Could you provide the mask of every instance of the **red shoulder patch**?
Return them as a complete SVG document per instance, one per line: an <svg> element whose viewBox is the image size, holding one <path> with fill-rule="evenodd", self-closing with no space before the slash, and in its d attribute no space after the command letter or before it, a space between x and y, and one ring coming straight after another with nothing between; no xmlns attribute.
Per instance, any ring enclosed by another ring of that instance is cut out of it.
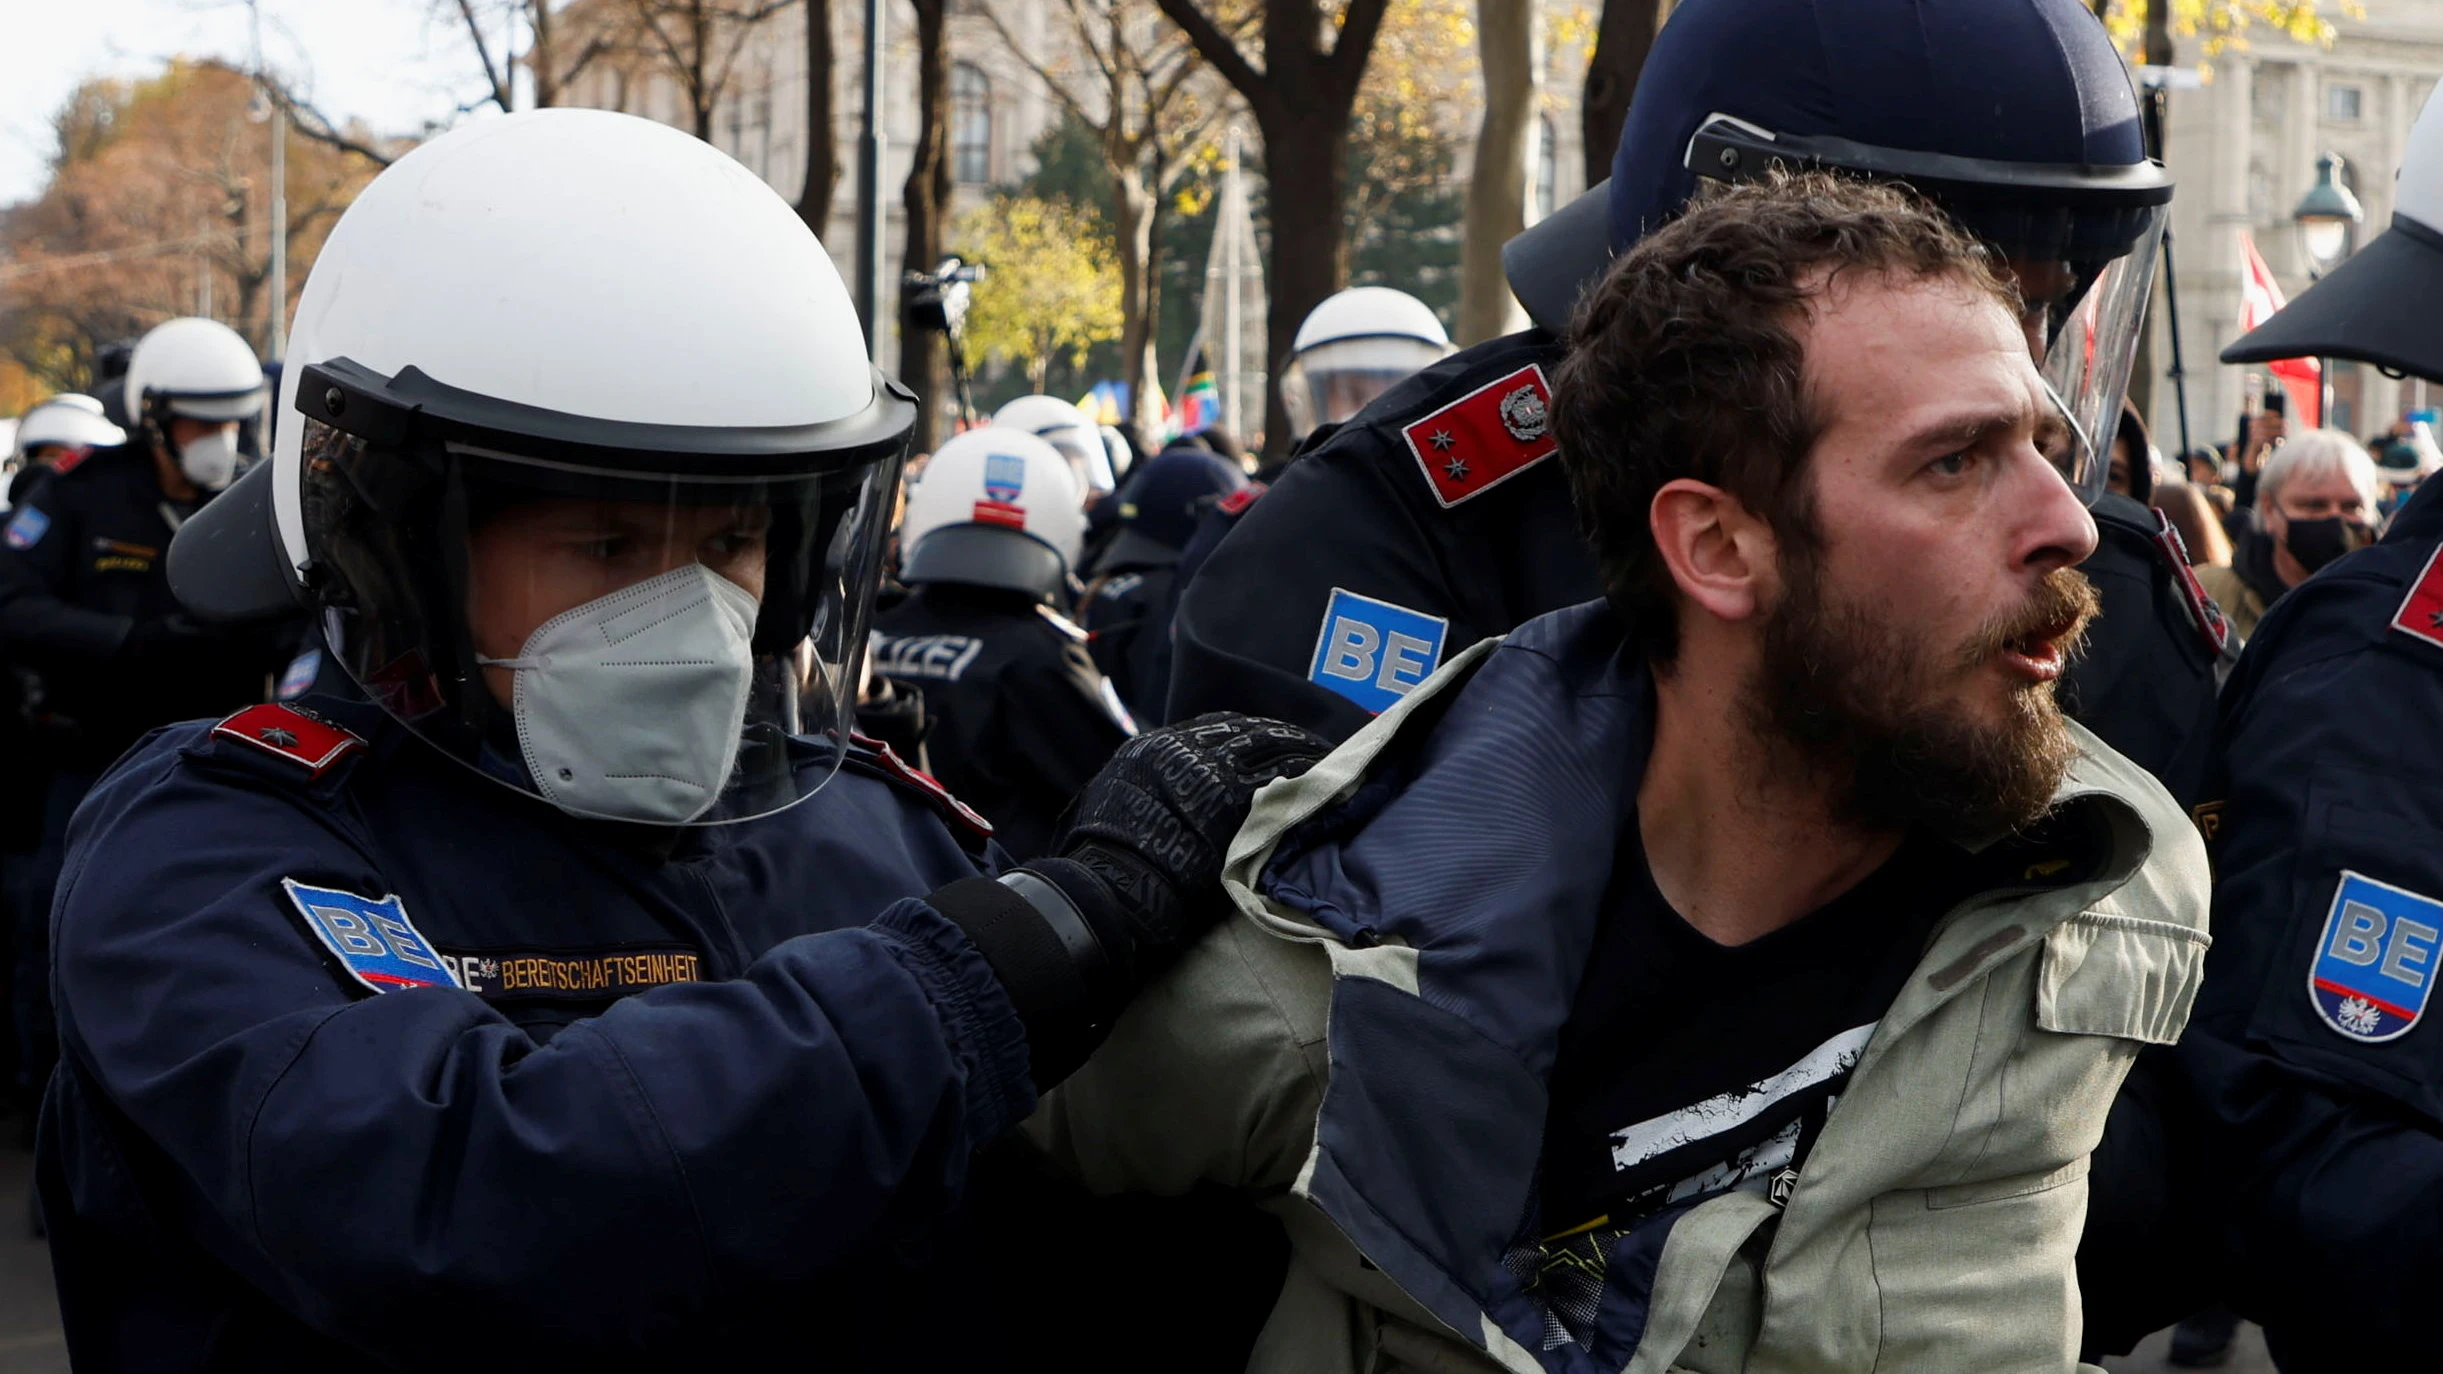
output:
<svg viewBox="0 0 2443 1374"><path fill-rule="evenodd" d="M850 739L874 754L884 769L893 778L926 794L961 823L981 837L990 838L994 832L992 824L949 792L937 779L908 763L887 743L859 732L852 732Z"/></svg>
<svg viewBox="0 0 2443 1374"><path fill-rule="evenodd" d="M214 727L213 735L237 740L302 766L316 777L366 743L360 736L293 707L275 703L252 706L225 719Z"/></svg>
<svg viewBox="0 0 2443 1374"><path fill-rule="evenodd" d="M2443 648L2443 546L2439 546L2435 554L2430 556L2391 622L2392 629Z"/></svg>
<svg viewBox="0 0 2443 1374"><path fill-rule="evenodd" d="M1440 505L1453 508L1551 457L1558 450L1549 423L1550 389L1540 366L1530 365L1484 385L1404 428L1401 433Z"/></svg>
<svg viewBox="0 0 2443 1374"><path fill-rule="evenodd" d="M2152 540L2158 553L2174 572L2174 580L2193 625L2212 653L2219 657L2229 649L2233 632L2225 615L2205 591L2195 574L2182 538L2163 511L2151 508L2157 526Z"/></svg>
<svg viewBox="0 0 2443 1374"><path fill-rule="evenodd" d="M49 465L54 474L63 476L73 471L87 460L95 450L90 446L79 446L65 449L52 458Z"/></svg>
<svg viewBox="0 0 2443 1374"><path fill-rule="evenodd" d="M1251 481L1247 485L1220 498L1215 505L1220 513L1234 518L1241 515L1257 501L1268 489L1265 483Z"/></svg>

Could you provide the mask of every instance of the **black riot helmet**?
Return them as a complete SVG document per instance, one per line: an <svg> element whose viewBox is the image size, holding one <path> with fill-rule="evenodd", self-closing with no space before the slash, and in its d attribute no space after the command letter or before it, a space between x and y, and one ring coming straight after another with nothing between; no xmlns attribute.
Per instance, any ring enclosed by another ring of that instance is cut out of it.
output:
<svg viewBox="0 0 2443 1374"><path fill-rule="evenodd" d="M2011 261L2033 310L2030 342L2041 346L2043 371L2084 440L2064 474L2087 500L2104 488L2102 452L2120 408L2172 192L2169 175L2146 155L2135 93L2100 21L2075 0L1688 0L1671 14L1645 65L1608 180L1511 242L1503 255L1511 286L1539 324L1556 331L1611 257L1676 214L1704 180L1743 181L1783 169L1821 168L1904 182L1933 199Z"/></svg>

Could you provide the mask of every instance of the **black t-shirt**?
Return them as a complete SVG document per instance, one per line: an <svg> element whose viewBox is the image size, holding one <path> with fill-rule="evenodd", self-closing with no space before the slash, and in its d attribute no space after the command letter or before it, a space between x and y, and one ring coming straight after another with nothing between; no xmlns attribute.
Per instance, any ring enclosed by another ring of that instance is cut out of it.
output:
<svg viewBox="0 0 2443 1374"><path fill-rule="evenodd" d="M1535 1261L1549 1313L1566 1328L1582 1331L1618 1242L1669 1209L1732 1189L1769 1189L1794 1178L1871 1035L1914 970L1943 916L1975 893L2011 886L2054 886L2079 874L2048 856L2093 852L2066 839L2084 826L2054 821L1974 855L1926 832L1912 832L1886 863L1843 895L1788 926L1740 946L1721 946L1695 930L1666 901L1652 882L1633 813L1626 824L1606 911L1559 1047L1551 1083L1541 1185L1544 1240Z"/></svg>

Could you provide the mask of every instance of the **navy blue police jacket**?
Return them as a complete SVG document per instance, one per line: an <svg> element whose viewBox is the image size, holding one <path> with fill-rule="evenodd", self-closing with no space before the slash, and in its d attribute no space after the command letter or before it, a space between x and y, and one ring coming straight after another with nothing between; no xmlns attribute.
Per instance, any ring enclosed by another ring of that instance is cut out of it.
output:
<svg viewBox="0 0 2443 1374"><path fill-rule="evenodd" d="M2443 1027L2423 1024L2443 961L2443 559L2443 488L2430 483L2400 513L2382 541L2331 566L2283 596L2260 623L2224 693L2219 737L2220 801L2199 807L2218 871L2205 989L2174 1057L2195 1102L2173 1120L2174 1174L2227 1271L2220 1276L2242 1311L2264 1323L2284 1371L2427 1367L2443 1358L2430 1316L2443 1282Z"/></svg>
<svg viewBox="0 0 2443 1374"><path fill-rule="evenodd" d="M1600 569L1580 529L1548 420L1551 372L1564 352L1557 335L1534 329L1481 343L1443 359L1390 388L1349 421L1311 440L1268 492L1244 512L1178 596L1166 719L1232 709L1288 720L1342 741L1463 649L1543 614L1601 596ZM2118 751L2158 777L2185 806L2198 800L2212 738L2217 664L2231 641L2156 511L2110 494L2094 506L2100 545L2083 566L2104 608L2060 690L2064 708Z"/></svg>
<svg viewBox="0 0 2443 1374"><path fill-rule="evenodd" d="M937 798L864 751L809 800L765 820L676 832L578 822L449 760L367 705L316 699L312 716L275 705L155 732L110 772L77 813L52 924L63 1055L44 1112L37 1168L72 1357L80 1370L317 1370L551 1367L738 1368L783 1354L828 1368L890 1362L850 1348L952 1210L974 1151L1032 1110L1024 1031L973 945L920 895L998 864L998 852Z"/></svg>

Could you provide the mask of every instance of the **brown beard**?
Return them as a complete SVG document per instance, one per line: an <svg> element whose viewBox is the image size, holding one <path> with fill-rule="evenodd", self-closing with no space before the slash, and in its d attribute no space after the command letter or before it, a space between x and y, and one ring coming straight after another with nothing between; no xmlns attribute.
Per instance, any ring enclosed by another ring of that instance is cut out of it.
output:
<svg viewBox="0 0 2443 1374"><path fill-rule="evenodd" d="M1828 595L1814 551L1801 549L1793 559L1785 596L1764 626L1759 662L1743 693L1748 722L1794 763L1828 782L1836 820L1852 827L1881 831L1919 825L1954 839L1979 839L2023 827L2043 816L2077 752L2049 683L2032 683L2013 691L2007 720L1996 727L1947 700L1947 689L2012 643L2070 625L2054 637L2074 657L2098 603L2091 583L2070 567L2048 574L2023 606L1986 624L1954 650L1931 644L1923 634L1867 606L1836 602Z"/></svg>

